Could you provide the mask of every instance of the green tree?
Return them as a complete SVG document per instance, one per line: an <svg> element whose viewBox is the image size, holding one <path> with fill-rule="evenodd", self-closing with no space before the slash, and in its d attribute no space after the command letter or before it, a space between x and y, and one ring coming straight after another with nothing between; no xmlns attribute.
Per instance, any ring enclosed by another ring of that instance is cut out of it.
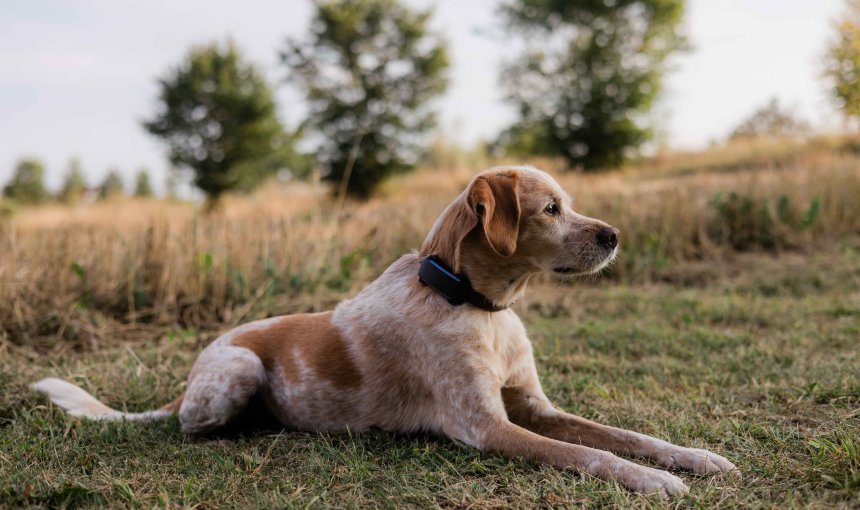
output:
<svg viewBox="0 0 860 510"><path fill-rule="evenodd" d="M831 93L842 109L847 118L860 118L860 0L848 0L846 10L840 19L835 22L836 37L830 44L825 55L824 64L824 73L831 83Z"/></svg>
<svg viewBox="0 0 860 510"><path fill-rule="evenodd" d="M729 137L731 140L750 138L796 138L805 136L810 133L811 128L807 122L797 117L793 113L782 106L776 98L772 98L766 105L757 109L747 118L742 121L732 132Z"/></svg>
<svg viewBox="0 0 860 510"><path fill-rule="evenodd" d="M169 159L177 168L193 170L193 183L207 195L211 204L215 204L223 193L232 190L248 190L291 162L293 138L285 132L276 115L276 106L271 89L255 67L245 62L231 41L223 47L216 44L192 49L184 61L159 81L161 110L155 117L143 124L149 132L165 141L169 148Z"/></svg>
<svg viewBox="0 0 860 510"><path fill-rule="evenodd" d="M69 204L75 203L82 199L86 191L86 182L78 158L72 158L69 162L68 170L64 179L63 184L58 195L58 199L63 202Z"/></svg>
<svg viewBox="0 0 860 510"><path fill-rule="evenodd" d="M281 59L289 70L288 81L304 91L310 111L305 124L322 144L317 152L326 179L341 183L342 189L358 196L367 196L380 181L392 174L410 169L419 158L425 133L436 121L428 103L446 89L448 58L445 44L428 30L431 11L414 12L395 0L323 0L315 3L316 13L307 40L288 40Z"/></svg>
<svg viewBox="0 0 860 510"><path fill-rule="evenodd" d="M106 200L121 195L125 193L123 181L117 169L111 169L106 176L100 185L98 195L100 200Z"/></svg>
<svg viewBox="0 0 860 510"><path fill-rule="evenodd" d="M502 68L501 79L509 101L518 108L520 119L500 136L496 146L515 154L535 154L564 157L571 164L590 169L616 165L623 161L625 154L641 146L652 134L643 117L650 110L659 94L667 56L685 44L679 26L684 10L684 0L589 0L573 2L565 0L510 0L502 5L503 18L511 33L518 34L522 52Z"/></svg>
<svg viewBox="0 0 860 510"><path fill-rule="evenodd" d="M21 204L39 204L45 202L50 197L44 186L44 169L43 165L40 161L33 159L23 159L17 163L14 176L10 182L3 188L3 195Z"/></svg>
<svg viewBox="0 0 860 510"><path fill-rule="evenodd" d="M140 169L136 177L134 195L138 197L151 197L153 193L148 173L146 169Z"/></svg>

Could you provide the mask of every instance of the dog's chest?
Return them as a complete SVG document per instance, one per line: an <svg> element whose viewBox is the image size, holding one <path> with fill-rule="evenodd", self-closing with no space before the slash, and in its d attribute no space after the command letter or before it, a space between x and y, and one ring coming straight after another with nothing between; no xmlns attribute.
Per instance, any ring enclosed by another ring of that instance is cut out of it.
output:
<svg viewBox="0 0 860 510"><path fill-rule="evenodd" d="M529 345L523 325L516 315L510 311L494 314L487 320L475 325L474 336L475 347L471 353L474 358L473 363L477 366L483 368L496 384L503 386L510 378L513 372L517 371L520 364L529 351Z"/></svg>

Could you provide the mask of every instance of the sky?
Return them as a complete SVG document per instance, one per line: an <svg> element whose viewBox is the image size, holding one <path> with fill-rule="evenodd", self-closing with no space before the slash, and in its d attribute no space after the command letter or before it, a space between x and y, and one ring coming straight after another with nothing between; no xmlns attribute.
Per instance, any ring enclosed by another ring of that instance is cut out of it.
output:
<svg viewBox="0 0 860 510"><path fill-rule="evenodd" d="M190 46L232 38L247 57L258 65L277 89L281 117L288 126L297 124L302 112L300 97L282 85L285 72L276 55L287 37L301 37L307 30L313 10L308 0L246 0L240 3L209 0L2 0L0 10L0 185L9 180L20 157L35 156L45 163L48 189L58 189L71 157L78 157L91 184L100 181L111 167L120 171L129 188L138 169L148 168L156 190L162 190L167 168L164 147L139 125L157 110L157 78L181 61ZM842 11L842 0L688 0L685 27L692 49L672 58L664 96L655 114L665 143L674 148L695 149L724 138L739 121L774 96L814 125L825 129L839 124L821 75L821 57L832 34L832 20ZM513 109L504 103L497 70L511 48L496 16L498 0L405 0L410 6L435 8L433 27L449 44L452 63L449 90L438 102L441 129L447 137L467 146L490 138L516 120Z"/></svg>

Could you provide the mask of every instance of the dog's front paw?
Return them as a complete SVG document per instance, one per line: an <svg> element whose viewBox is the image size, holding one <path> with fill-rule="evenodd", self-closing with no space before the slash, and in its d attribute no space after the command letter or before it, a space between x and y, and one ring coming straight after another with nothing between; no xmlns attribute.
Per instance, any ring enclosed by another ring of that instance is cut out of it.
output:
<svg viewBox="0 0 860 510"><path fill-rule="evenodd" d="M678 477L666 471L637 465L636 469L628 471L623 478L620 477L618 481L628 489L641 494L657 494L662 497L677 496L681 496L688 493L689 489L685 483Z"/></svg>
<svg viewBox="0 0 860 510"><path fill-rule="evenodd" d="M689 448L679 448L670 452L658 459L663 464L669 467L677 467L691 471L698 475L711 475L726 472L732 472L739 475L737 467L727 459L717 454L703 449Z"/></svg>

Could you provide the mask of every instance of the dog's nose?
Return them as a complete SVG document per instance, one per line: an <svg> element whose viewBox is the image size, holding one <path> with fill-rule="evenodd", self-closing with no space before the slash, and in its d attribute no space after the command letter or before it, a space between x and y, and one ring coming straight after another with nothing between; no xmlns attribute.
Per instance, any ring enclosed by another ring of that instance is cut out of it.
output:
<svg viewBox="0 0 860 510"><path fill-rule="evenodd" d="M620 233L620 230L614 227L609 227L607 228L602 228L597 234L597 242L602 246L609 249L613 249L617 246L618 242L618 237Z"/></svg>

